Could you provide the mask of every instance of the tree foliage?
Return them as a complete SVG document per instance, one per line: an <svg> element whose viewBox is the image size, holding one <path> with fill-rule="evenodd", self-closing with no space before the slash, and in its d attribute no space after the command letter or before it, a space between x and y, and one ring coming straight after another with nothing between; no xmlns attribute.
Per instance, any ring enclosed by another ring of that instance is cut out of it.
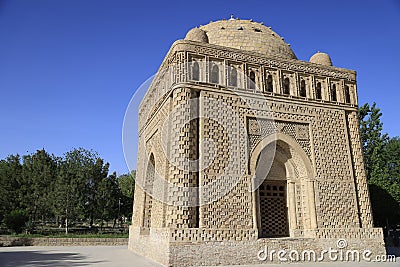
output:
<svg viewBox="0 0 400 267"><path fill-rule="evenodd" d="M364 155L366 173L370 191L374 219L375 225L380 226L395 225L400 223L400 141L399 137L390 138L388 135L383 133L383 124L381 120L382 113L374 102L371 106L367 103L359 108L360 129L362 144Z"/></svg>
<svg viewBox="0 0 400 267"><path fill-rule="evenodd" d="M0 220L4 220L4 216L14 210L21 208L20 198L24 196L21 195L21 191L16 189L21 187L21 178L22 170L21 159L19 155L12 155L3 160L0 161Z"/></svg>
<svg viewBox="0 0 400 267"><path fill-rule="evenodd" d="M134 171L133 170L131 174L124 174L118 177L118 184L121 191L121 213L123 214L127 214L129 218L130 216L131 218L132 213L134 194L135 182L136 172Z"/></svg>
<svg viewBox="0 0 400 267"><path fill-rule="evenodd" d="M25 210L23 210L17 209L19 210L14 210L7 214L6 215L4 219L5 224L8 228L12 230L16 233L21 233L25 226L28 220L28 217Z"/></svg>
<svg viewBox="0 0 400 267"><path fill-rule="evenodd" d="M20 204L25 207L31 221L35 221L41 219L51 214L51 207L48 200L50 197L50 193L53 189L52 184L56 177L57 165L53 156L49 155L45 150L38 150L35 154L23 156L22 165L22 169L19 192L20 192Z"/></svg>
<svg viewBox="0 0 400 267"><path fill-rule="evenodd" d="M79 148L71 150L60 157L52 156L44 150L39 150L33 154L21 156L12 155L0 161L0 222L10 222L11 218L18 218L18 214L26 215L30 225L43 221L53 221L65 227L66 232L68 232L68 226L75 222L86 222L91 228L98 220L118 220L118 217L128 218L132 215L130 210L125 208L121 203L132 203L133 197L132 184L134 179L126 179L131 175L122 175L118 178L116 173L109 174L109 164L94 151ZM17 216L10 217L13 214Z"/></svg>

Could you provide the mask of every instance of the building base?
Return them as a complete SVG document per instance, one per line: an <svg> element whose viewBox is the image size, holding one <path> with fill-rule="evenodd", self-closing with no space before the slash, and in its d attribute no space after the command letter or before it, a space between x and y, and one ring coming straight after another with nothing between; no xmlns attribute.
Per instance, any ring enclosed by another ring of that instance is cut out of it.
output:
<svg viewBox="0 0 400 267"><path fill-rule="evenodd" d="M129 249L140 255L150 258L166 266L182 267L191 266L236 265L243 265L273 263L296 263L319 262L363 262L374 261L378 257L386 254L381 228L355 229L325 229L315 231L315 237L311 238L255 238L250 235L248 240L234 240L218 241L206 240L212 237L213 230L207 229L176 229L156 228L149 229L130 227ZM177 241L177 232L180 237L189 239L185 241L181 240ZM193 240L193 232L197 234L198 240Z"/></svg>

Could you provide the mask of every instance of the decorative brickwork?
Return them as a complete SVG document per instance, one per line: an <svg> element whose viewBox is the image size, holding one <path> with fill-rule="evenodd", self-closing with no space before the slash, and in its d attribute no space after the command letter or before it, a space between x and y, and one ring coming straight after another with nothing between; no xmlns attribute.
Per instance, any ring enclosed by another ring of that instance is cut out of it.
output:
<svg viewBox="0 0 400 267"><path fill-rule="evenodd" d="M309 135L309 127L307 123L288 122L273 120L260 119L250 118L248 121L248 126L250 146L250 151L253 151L254 148L261 140L269 135L279 132L287 135L295 139L297 143L301 146L309 157L311 157L311 151Z"/></svg>
<svg viewBox="0 0 400 267"><path fill-rule="evenodd" d="M369 248L375 255L384 253L382 230L373 227L368 189L364 169L357 115L356 72L332 66L329 55L315 55L310 62L297 60L293 51L275 32L259 23L241 20L228 20L209 24L189 32L184 40L177 41L172 46L140 105L139 112L139 138L135 198L129 242L130 249L168 266L258 264L257 253L265 244L276 249L314 249L318 252L328 248L340 238L347 240L350 249Z"/></svg>
<svg viewBox="0 0 400 267"><path fill-rule="evenodd" d="M360 215L360 219L361 227L372 227L372 218L370 201L368 188L366 180L363 157L361 147L361 138L359 132L359 123L357 115L357 112L353 111L354 112L347 112L348 133L349 143L351 150L351 156L353 167L353 172L355 183L355 187L357 195L358 205L358 211Z"/></svg>

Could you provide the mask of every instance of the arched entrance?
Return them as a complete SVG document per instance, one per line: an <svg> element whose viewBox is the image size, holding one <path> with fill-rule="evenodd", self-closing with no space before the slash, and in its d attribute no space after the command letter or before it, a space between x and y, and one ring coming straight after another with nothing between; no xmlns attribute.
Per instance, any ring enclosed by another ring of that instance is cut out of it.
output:
<svg viewBox="0 0 400 267"><path fill-rule="evenodd" d="M254 183L255 189L253 197L254 219L254 225L258 230L258 234L260 238L293 237L312 237L315 233L317 226L315 207L315 203L313 171L309 158L301 147L290 137L279 133L275 136L271 136L267 137L256 146L251 155L250 162L250 171L254 176Z"/></svg>
<svg viewBox="0 0 400 267"><path fill-rule="evenodd" d="M286 171L284 165L276 160L275 159L267 176L258 189L259 205L259 237L285 237L289 236L288 208L287 201L287 188Z"/></svg>

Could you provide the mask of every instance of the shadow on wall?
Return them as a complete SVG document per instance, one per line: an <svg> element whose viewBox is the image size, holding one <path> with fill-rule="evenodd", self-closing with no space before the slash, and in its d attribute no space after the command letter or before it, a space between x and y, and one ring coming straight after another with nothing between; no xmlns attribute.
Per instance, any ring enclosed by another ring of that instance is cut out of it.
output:
<svg viewBox="0 0 400 267"><path fill-rule="evenodd" d="M88 257L75 253L59 253L45 253L38 251L7 251L5 252L0 252L0 262L2 267L11 267L34 266L91 266L94 264L102 262L103 261L84 261Z"/></svg>

